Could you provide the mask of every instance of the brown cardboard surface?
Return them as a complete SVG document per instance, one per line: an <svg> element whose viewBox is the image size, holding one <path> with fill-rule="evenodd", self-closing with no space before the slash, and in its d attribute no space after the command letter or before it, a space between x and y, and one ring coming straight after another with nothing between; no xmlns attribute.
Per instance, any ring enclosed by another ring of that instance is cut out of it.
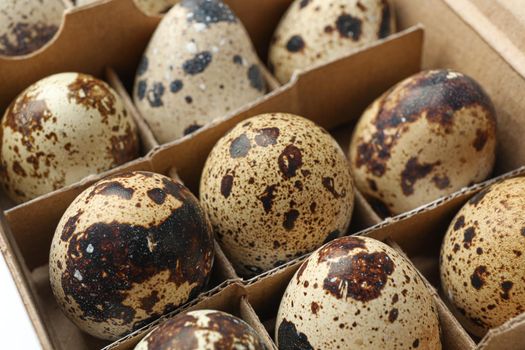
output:
<svg viewBox="0 0 525 350"><path fill-rule="evenodd" d="M364 108L376 97L394 83L419 70L423 40L422 29L410 27L421 21L426 27L423 60L424 68L451 67L471 75L481 83L492 97L497 109L500 141L496 175L525 163L525 149L520 147L525 128L522 112L525 108L520 92L525 91L525 79L516 67L516 60L496 46L472 20L474 11L461 0L457 6L448 0L428 0L424 4L407 0L394 0L399 26L404 31L357 53L301 74L289 83L243 109L236 115L227 116L222 120L178 141L155 148L154 141L142 132L145 148L154 147L149 156L105 173L109 174L128 169L153 170L167 174L174 165L181 179L196 193L203 162L214 143L238 121L263 112L290 112L303 115L330 129L356 119ZM100 3L69 11L56 38L39 52L17 59L0 59L0 80L4 86L0 94L0 109L29 84L47 75L64 70L77 70L103 77L105 67L112 67L124 83L119 85L110 73L108 78L121 93L131 84L137 63L150 36L159 21L159 17L146 17L137 11L131 0L104 0ZM77 194L101 176L92 176L79 183L8 210L4 222L9 225L0 244L11 268L44 347L71 345L79 348L92 346L84 335L65 330L53 331L48 319L53 313L45 311L47 298L40 296L50 288L38 289L38 271L29 272L40 265L45 270L51 236L62 213ZM393 236L409 254L418 267L435 285L435 252L444 227L466 199L479 189L481 184L385 222L366 232L382 237ZM246 292L251 295L250 303L263 322L271 327L271 318L265 312L275 312L286 283L299 265L300 259L247 282L246 291L237 282L214 290L216 294L208 298L208 294L186 306L208 305L226 308ZM256 12L245 0L229 0L228 2L246 26L260 55L264 59L273 28L292 0L258 0ZM481 345L492 346L508 335L518 345L520 320L512 320L507 328L503 326L490 333ZM359 194L356 199L355 224L360 228L376 222L377 218ZM441 322L454 334L457 323L446 310L440 308ZM130 349L135 342L140 332L114 344L115 348ZM234 275L226 263L220 268L221 278ZM344 144L347 134L343 131L340 136ZM249 314L249 307L244 305L245 314ZM468 14L453 12L460 9ZM106 30L109 22L113 30ZM128 96L127 106L132 107ZM124 17L126 21L114 21Z"/></svg>

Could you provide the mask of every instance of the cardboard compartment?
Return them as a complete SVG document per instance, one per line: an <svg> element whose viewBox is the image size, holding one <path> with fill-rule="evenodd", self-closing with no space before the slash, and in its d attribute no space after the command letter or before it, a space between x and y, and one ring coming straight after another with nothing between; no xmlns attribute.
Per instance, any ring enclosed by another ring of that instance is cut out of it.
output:
<svg viewBox="0 0 525 350"><path fill-rule="evenodd" d="M78 183L7 210L4 217L0 216L0 245L44 347L89 349L104 345L73 328L53 303L45 274L51 237L62 214L74 198L84 189L101 177L127 170L145 170L168 174L175 173L198 195L198 184L204 161L216 141L238 122L254 115L269 112L288 112L302 115L331 130L346 151L353 123L370 102L398 81L420 70L421 58L424 68L450 67L471 75L482 84L494 101L498 115L498 130L499 144L495 174L502 174L525 163L525 150L520 145L525 126L521 113L525 104L520 95L525 89L525 79L501 48L491 46L485 35L458 12L452 0L428 0L424 5L408 0L394 0L398 25L401 32L348 56L325 65L318 66L293 78L291 82L273 91L264 97L182 139L158 147L145 126L141 137L154 149L148 155L100 175L91 176ZM126 92L130 89L138 61L160 17L146 17L136 9L131 0L103 0L98 3L69 10L55 39L45 47L31 55L18 59L0 59L0 80L4 84L0 94L0 111L22 90L42 77L65 70L81 71L101 77L108 66L114 69L107 73L107 80L122 94L129 109L135 110ZM386 221L374 228L374 234L382 238L393 236L427 277L435 284L435 252L447 221L468 197L484 185L476 185L427 206ZM244 0L226 1L242 20L253 40L261 58L266 58L268 45L275 26L292 0L262 0L257 2L257 11ZM264 296L281 294L299 263L298 259L248 282L247 288L253 308L264 321L276 313L279 297L270 300ZM377 217L358 193L351 232L378 222ZM213 291L228 303L244 292L239 282L226 282ZM448 338L465 339L454 326L455 321L447 310L440 307L440 317ZM215 272L217 282L235 274L225 259ZM200 305L225 305L205 294L185 307ZM489 348L506 335L507 329L493 331L494 336L481 342ZM133 345L138 334L126 338L114 345L126 349ZM425 41L423 47L423 31L419 22L425 24ZM240 307L249 313L250 305ZM417 251L426 252L421 259ZM262 283L265 289L253 287ZM124 17L126 21L114 21Z"/></svg>
<svg viewBox="0 0 525 350"><path fill-rule="evenodd" d="M439 255L443 238L453 218L459 210L472 196L493 184L502 180L518 176L525 176L525 166L516 170L459 192L452 196L437 201L425 207L405 214L367 229L357 234L383 240L387 238L391 239L403 249L420 272L426 277L441 296L444 302L458 320L463 317L451 307L443 294L439 273ZM477 349L512 349L519 348L525 339L523 331L525 327L525 314L522 314L491 330L482 340L472 337L478 343Z"/></svg>
<svg viewBox="0 0 525 350"><path fill-rule="evenodd" d="M246 289L249 301L270 335L273 337L275 330L275 320L280 303L285 290L297 270L307 257L303 257L273 271L248 281L246 285ZM429 289L434 297L438 311L442 333L441 336L442 345L444 350L456 350L474 349L476 345L460 325L445 305L429 282L422 276ZM393 242L386 242L397 250L404 254L399 247Z"/></svg>

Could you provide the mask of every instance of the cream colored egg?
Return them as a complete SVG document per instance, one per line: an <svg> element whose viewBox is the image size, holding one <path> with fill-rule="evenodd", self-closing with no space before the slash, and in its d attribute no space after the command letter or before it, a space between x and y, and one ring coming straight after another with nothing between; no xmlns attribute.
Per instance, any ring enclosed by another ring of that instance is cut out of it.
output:
<svg viewBox="0 0 525 350"><path fill-rule="evenodd" d="M496 136L496 116L492 102L480 85L468 76L451 70L433 70L419 73L399 83L373 102L360 118L353 133L349 154L351 167L355 177L357 188L363 193L382 216L394 215L413 209L472 184L482 181L491 174L495 160Z"/></svg>
<svg viewBox="0 0 525 350"><path fill-rule="evenodd" d="M64 313L83 330L94 336L105 339L114 340L144 325L163 314L169 312L197 295L204 287L209 277L213 261L213 241L211 227L196 198L181 184L165 176L148 172L130 172L107 178L98 182L80 194L67 209L59 223L52 241L49 264L51 285L54 294Z"/></svg>
<svg viewBox="0 0 525 350"><path fill-rule="evenodd" d="M219 242L239 273L244 276L256 275L315 249L327 241L346 232L351 218L354 200L354 186L345 156L335 140L325 130L308 120L291 114L275 113L256 116L240 123L219 140L209 155L204 167L200 184L200 199L210 218Z"/></svg>
<svg viewBox="0 0 525 350"><path fill-rule="evenodd" d="M164 143L184 136L263 95L266 90L266 84L259 60L253 48L248 35L242 24L226 5L219 0L184 0L172 8L164 17L155 32L145 52L137 72L133 94L135 103L151 128L158 141Z"/></svg>
<svg viewBox="0 0 525 350"><path fill-rule="evenodd" d="M269 54L269 63L272 68L277 79L282 83L288 82L295 71L303 70L311 66L329 61L348 54L365 45L387 36L395 31L395 20L389 0L295 0L283 17L273 36Z"/></svg>
<svg viewBox="0 0 525 350"><path fill-rule="evenodd" d="M22 202L74 183L89 175L101 172L136 158L139 153L139 146L137 132L133 118L129 115L117 93L105 83L91 76L77 73L60 73L40 80L21 93L11 104L6 111L2 120L0 133L1 141L1 173L0 180L8 195L17 202Z"/></svg>
<svg viewBox="0 0 525 350"><path fill-rule="evenodd" d="M480 337L490 329L499 326L513 317L525 312L525 219L523 215L525 204L525 178L518 177L495 184L475 195L458 213L448 228L441 250L440 267L441 279L444 292L456 309L458 317L467 330Z"/></svg>
<svg viewBox="0 0 525 350"><path fill-rule="evenodd" d="M333 241L320 248L303 263L290 282L281 301L276 322L275 338L279 349L423 349L441 349L439 320L434 300L428 288L413 266L397 252L385 244L370 238L346 236Z"/></svg>
<svg viewBox="0 0 525 350"><path fill-rule="evenodd" d="M53 38L61 24L63 13L65 9L63 0L0 0L0 55L11 56L16 56L25 55L37 50L43 46Z"/></svg>
<svg viewBox="0 0 525 350"><path fill-rule="evenodd" d="M134 350L156 350L160 349L169 350L181 349L188 350L267 350L261 338L252 327L242 320L230 314L224 312L213 310L196 310L182 313L162 324L155 329L138 343Z"/></svg>
<svg viewBox="0 0 525 350"><path fill-rule="evenodd" d="M148 15L156 15L164 13L170 9L170 7L177 3L181 0L133 0L139 9ZM77 0L76 3L78 5L83 5L97 2L98 0Z"/></svg>

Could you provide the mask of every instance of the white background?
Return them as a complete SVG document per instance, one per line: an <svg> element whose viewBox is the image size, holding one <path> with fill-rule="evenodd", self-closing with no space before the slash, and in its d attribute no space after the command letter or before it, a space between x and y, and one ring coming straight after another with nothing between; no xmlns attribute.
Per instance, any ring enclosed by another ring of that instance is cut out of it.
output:
<svg viewBox="0 0 525 350"><path fill-rule="evenodd" d="M31 322L27 314L21 299L2 254L0 254L0 329L1 349L20 349L24 350L41 349L41 347Z"/></svg>

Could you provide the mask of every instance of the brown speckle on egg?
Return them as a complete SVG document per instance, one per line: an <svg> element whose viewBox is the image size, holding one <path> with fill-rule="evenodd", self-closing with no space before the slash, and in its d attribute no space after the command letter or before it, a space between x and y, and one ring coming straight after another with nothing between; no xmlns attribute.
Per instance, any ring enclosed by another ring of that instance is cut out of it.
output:
<svg viewBox="0 0 525 350"><path fill-rule="evenodd" d="M523 228L525 224L522 213L525 202L525 178L517 177L494 184L475 195L463 206L451 223L443 241L441 251L440 268L441 280L445 295L460 315L459 319L468 331L481 338L488 330L499 326L525 310L525 287L517 281L522 281L524 273L525 257L522 253L525 248L525 239L523 235Z"/></svg>
<svg viewBox="0 0 525 350"><path fill-rule="evenodd" d="M239 273L245 276L253 276L315 249L325 242L344 233L348 227L353 207L354 192L352 181L345 157L338 145L325 131L306 119L293 115L276 113L254 117L237 125L216 144L209 156L202 173L200 189L201 200L217 232L219 242Z"/></svg>
<svg viewBox="0 0 525 350"><path fill-rule="evenodd" d="M349 348L364 349L406 348L408 344L420 343L424 349L441 349L439 323L438 316L432 294L415 269L404 257L388 246L371 238L346 236L332 241L316 251L304 262L290 282L281 301L277 317L275 336L279 349L345 349Z"/></svg>
<svg viewBox="0 0 525 350"><path fill-rule="evenodd" d="M364 113L356 126L350 146L350 162L358 187L365 196L373 202L380 200L391 214L397 214L410 210L476 182L482 181L491 173L495 160L496 134L496 118L493 104L482 88L472 78L451 70L434 70L419 73L402 81L373 102Z"/></svg>
<svg viewBox="0 0 525 350"><path fill-rule="evenodd" d="M197 200L183 185L159 174L143 172L134 172L114 176L98 182L80 194L67 209L58 226L52 243L50 257L50 275L52 290L65 314L83 330L95 336L105 339L115 339L174 309L200 292L208 279L213 260L213 242L210 226Z"/></svg>

